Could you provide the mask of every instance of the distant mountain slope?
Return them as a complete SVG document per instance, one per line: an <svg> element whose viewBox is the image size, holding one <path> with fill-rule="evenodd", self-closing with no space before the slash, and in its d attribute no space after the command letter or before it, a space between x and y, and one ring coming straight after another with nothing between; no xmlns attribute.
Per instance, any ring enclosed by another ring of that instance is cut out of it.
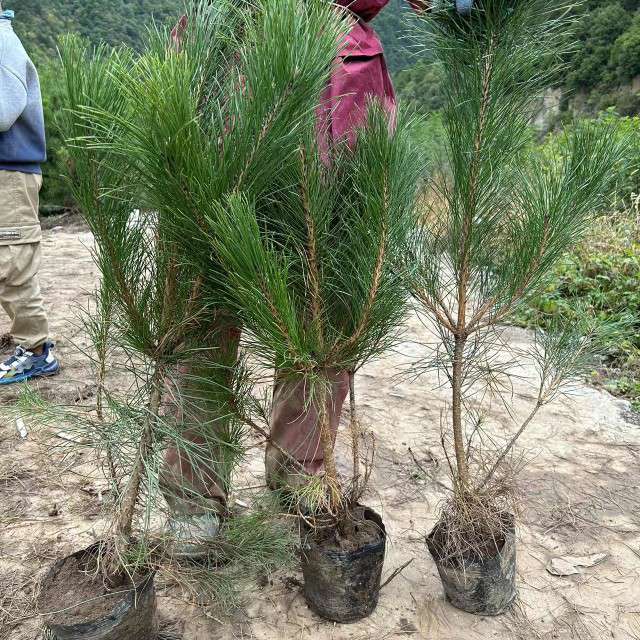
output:
<svg viewBox="0 0 640 640"><path fill-rule="evenodd" d="M578 21L574 38L576 46L574 52L567 60L567 71L562 88L565 96L572 96L573 105L580 111L593 112L612 106L624 114L640 114L640 95L638 91L640 71L640 0L586 0L575 8ZM395 72L399 92L418 106L434 107L438 101L437 90L433 84L435 78L425 64L408 53L406 39L399 39L397 34L404 31L405 0L392 0L389 6L376 20L376 26L387 48L390 68Z"/></svg>
<svg viewBox="0 0 640 640"><path fill-rule="evenodd" d="M38 59L54 53L58 37L65 32L74 31L96 42L102 40L113 44L124 43L135 47L139 45L152 16L161 21L175 18L180 12L181 2L174 0L3 0L3 9L12 9L16 12L15 28L34 57Z"/></svg>
<svg viewBox="0 0 640 640"><path fill-rule="evenodd" d="M391 0L388 5L375 20L374 25L384 44L389 68L392 72L396 72L415 64L418 56L414 45L407 37L407 23L411 18L409 6L406 0Z"/></svg>

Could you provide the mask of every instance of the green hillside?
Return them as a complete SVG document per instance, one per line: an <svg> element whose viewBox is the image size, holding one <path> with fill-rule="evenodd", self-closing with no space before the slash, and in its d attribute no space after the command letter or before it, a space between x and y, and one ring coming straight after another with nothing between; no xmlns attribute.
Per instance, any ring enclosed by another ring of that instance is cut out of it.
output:
<svg viewBox="0 0 640 640"><path fill-rule="evenodd" d="M395 73L416 63L418 57L415 45L407 37L408 25L412 17L406 0L390 0L389 6L375 19L375 26L384 44L388 65L391 71Z"/></svg>
<svg viewBox="0 0 640 640"><path fill-rule="evenodd" d="M562 88L567 102L571 99L575 108L582 112L593 113L613 106L621 113L627 115L640 113L640 95L632 86L633 79L640 75L640 0L586 0L576 10L577 23L574 52L567 58L567 73ZM398 5L403 0L393 0L394 6L378 18L378 29L392 53L389 66L396 72L396 81L400 95L413 102L416 107L431 109L438 106L438 92L434 76L427 63L413 58L405 42L403 47L396 34L403 24L403 12Z"/></svg>
<svg viewBox="0 0 640 640"><path fill-rule="evenodd" d="M2 0L3 9L12 9L16 12L15 28L34 57L40 61L47 55L54 54L57 39L63 32L74 31L94 41L104 41L115 44L120 43L137 46L143 37L152 15L159 20L175 19L176 15L180 13L180 2L172 0Z"/></svg>
<svg viewBox="0 0 640 640"><path fill-rule="evenodd" d="M619 103L624 112L637 112L637 97L627 87L633 78L640 75L640 0L587 0L579 11L581 16L577 33L578 47L570 59L565 88L571 92L587 95L585 106L595 109ZM41 62L55 52L56 41L60 34L72 30L93 40L137 46L143 37L152 15L161 22L174 20L180 12L182 2L174 0L59 0L44 2L40 0L5 0L3 8L16 10L15 28L37 60ZM385 44L389 67L395 73L408 69L398 77L400 91L410 84L411 98L420 100L423 92L416 84L429 91L430 78L425 76L424 64L420 64L419 53L407 38L407 20L411 17L406 0L392 0L376 21L376 26ZM425 94L425 103L430 104L429 96Z"/></svg>

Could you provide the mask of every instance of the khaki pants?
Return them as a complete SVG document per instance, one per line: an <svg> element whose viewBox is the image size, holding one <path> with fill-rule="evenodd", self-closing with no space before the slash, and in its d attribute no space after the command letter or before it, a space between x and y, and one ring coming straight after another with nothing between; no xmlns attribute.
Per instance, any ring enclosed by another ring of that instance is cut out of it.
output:
<svg viewBox="0 0 640 640"><path fill-rule="evenodd" d="M43 181L40 175L17 172L0 171L0 303L11 320L10 332L16 342L27 349L34 349L45 343L48 337L48 323L39 284L38 276L41 260L41 232L38 215L39 193Z"/></svg>

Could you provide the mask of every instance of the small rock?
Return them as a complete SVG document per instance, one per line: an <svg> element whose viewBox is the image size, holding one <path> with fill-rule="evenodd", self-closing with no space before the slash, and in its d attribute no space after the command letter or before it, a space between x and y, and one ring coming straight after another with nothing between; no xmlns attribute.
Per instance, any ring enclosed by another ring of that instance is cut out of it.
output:
<svg viewBox="0 0 640 640"><path fill-rule="evenodd" d="M28 436L28 431L23 419L18 417L15 422L16 430L17 433L21 439L26 439Z"/></svg>
<svg viewBox="0 0 640 640"><path fill-rule="evenodd" d="M581 568L585 568L592 567L601 563L608 558L608 554L604 553L598 553L585 556L564 556L553 558L546 566L547 571L553 575L562 576L568 576L582 573Z"/></svg>
<svg viewBox="0 0 640 640"><path fill-rule="evenodd" d="M48 515L51 517L55 517L59 515L59 511L57 503L54 503L51 509L49 510Z"/></svg>

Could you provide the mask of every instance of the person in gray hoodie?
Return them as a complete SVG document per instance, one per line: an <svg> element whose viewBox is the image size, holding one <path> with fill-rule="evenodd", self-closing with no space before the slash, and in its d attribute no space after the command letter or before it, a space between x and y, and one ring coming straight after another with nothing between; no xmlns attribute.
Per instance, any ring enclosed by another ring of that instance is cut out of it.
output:
<svg viewBox="0 0 640 640"><path fill-rule="evenodd" d="M12 27L13 11L3 11L0 3L0 303L11 320L11 335L18 346L13 355L0 364L0 386L58 373L60 366L53 353L53 345L49 339L48 322L38 278L41 260L41 231L38 214L39 206L39 192L42 185L41 165L46 159L45 131L42 102L37 71Z"/></svg>

